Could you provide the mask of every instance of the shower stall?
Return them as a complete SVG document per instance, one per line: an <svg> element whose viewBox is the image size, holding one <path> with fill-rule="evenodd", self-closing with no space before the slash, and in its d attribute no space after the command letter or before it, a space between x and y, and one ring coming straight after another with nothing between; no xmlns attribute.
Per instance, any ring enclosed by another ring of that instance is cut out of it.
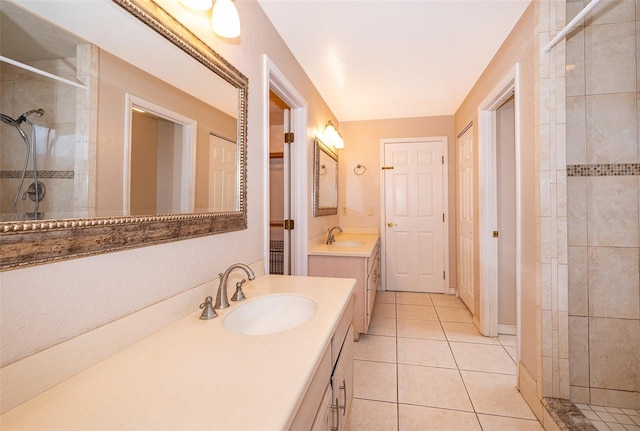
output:
<svg viewBox="0 0 640 431"><path fill-rule="evenodd" d="M26 13L18 6L5 0L0 0L0 119L0 221L13 221L55 219L90 216L92 203L89 146L93 143L89 136L92 109L90 85L93 75L91 58L96 55L95 47L38 18Z"/></svg>
<svg viewBox="0 0 640 431"><path fill-rule="evenodd" d="M614 407L621 409L640 409L640 250L639 213L640 156L639 133L640 47L640 3L636 1L602 1L566 38L566 116L568 287L569 380L571 400L575 403ZM585 2L567 0L567 22L584 6Z"/></svg>

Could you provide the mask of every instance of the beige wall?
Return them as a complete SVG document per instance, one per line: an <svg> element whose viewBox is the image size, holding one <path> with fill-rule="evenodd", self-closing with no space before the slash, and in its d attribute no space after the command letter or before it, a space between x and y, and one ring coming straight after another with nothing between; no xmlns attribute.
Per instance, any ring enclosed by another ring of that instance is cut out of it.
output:
<svg viewBox="0 0 640 431"><path fill-rule="evenodd" d="M131 148L131 178L130 211L132 215L147 215L156 213L157 159L158 119L141 113L133 112L131 139L133 144Z"/></svg>
<svg viewBox="0 0 640 431"><path fill-rule="evenodd" d="M455 241L455 225L453 215L455 211L455 154L453 132L453 116L448 116L393 119L344 122L339 123L339 130L345 142L345 149L338 150L339 160L339 222L341 226L373 227L380 229L381 212L383 208L381 203L380 184L381 162L380 163L381 139L419 137L446 136L448 143L448 177L449 205L448 211L450 221L449 242L449 284L452 288L456 286L455 267L456 260ZM366 166L366 172L362 175L354 175L354 168L359 164ZM368 209L373 209L373 215L369 215Z"/></svg>

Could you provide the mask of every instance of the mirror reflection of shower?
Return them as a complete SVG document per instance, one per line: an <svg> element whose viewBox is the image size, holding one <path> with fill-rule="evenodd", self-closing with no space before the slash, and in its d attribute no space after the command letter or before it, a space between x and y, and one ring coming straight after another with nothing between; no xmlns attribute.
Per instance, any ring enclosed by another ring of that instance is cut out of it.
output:
<svg viewBox="0 0 640 431"><path fill-rule="evenodd" d="M36 136L33 124L28 117L35 114L39 117L44 116L44 110L40 108L27 111L15 119L5 114L0 114L0 121L5 124L14 127L22 139L25 145L25 154L23 167L20 176L20 180L15 193L12 206L15 220L36 220L44 218L44 213L39 211L40 202L44 197L46 188L43 183L38 180L36 141ZM25 212L21 218L18 210L18 199L26 200L27 196L34 202L33 212ZM33 181L28 186L26 190L22 192L29 167L29 160L32 159L31 168L28 176L33 177ZM31 141L23 128L23 123L29 124L31 131Z"/></svg>

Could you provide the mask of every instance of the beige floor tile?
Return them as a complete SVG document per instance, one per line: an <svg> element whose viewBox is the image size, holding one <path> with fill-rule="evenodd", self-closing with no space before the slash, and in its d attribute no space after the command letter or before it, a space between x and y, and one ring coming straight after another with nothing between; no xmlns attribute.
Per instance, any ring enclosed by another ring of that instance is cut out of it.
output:
<svg viewBox="0 0 640 431"><path fill-rule="evenodd" d="M456 369L456 363L449 347L449 343L445 341L416 339L410 338L397 338L398 359L398 363L416 365Z"/></svg>
<svg viewBox="0 0 640 431"><path fill-rule="evenodd" d="M354 344L354 359L395 363L396 361L396 338L394 337L371 335L361 335L358 342Z"/></svg>
<svg viewBox="0 0 640 431"><path fill-rule="evenodd" d="M375 302L372 316L379 317L392 318L396 318L396 305L393 303L389 303Z"/></svg>
<svg viewBox="0 0 640 431"><path fill-rule="evenodd" d="M378 317L374 315L371 319L368 330L368 334L379 335L392 336L396 336L396 319L383 317Z"/></svg>
<svg viewBox="0 0 640 431"><path fill-rule="evenodd" d="M494 337L486 337L481 335L473 323L451 322L441 322L448 341L452 341L474 343L500 345L499 341Z"/></svg>
<svg viewBox="0 0 640 431"><path fill-rule="evenodd" d="M431 299L430 294L426 293L410 292L396 292L396 303L399 304L422 305L433 305Z"/></svg>
<svg viewBox="0 0 640 431"><path fill-rule="evenodd" d="M396 364L369 361L353 360L354 382L354 387L353 396L358 398L381 401L397 402L397 387Z"/></svg>
<svg viewBox="0 0 640 431"><path fill-rule="evenodd" d="M432 407L446 408L455 410L474 411L458 370L452 369L438 368L417 366L398 364L398 398L401 403Z"/></svg>
<svg viewBox="0 0 640 431"><path fill-rule="evenodd" d="M400 304L396 304L397 316L398 319L405 319L428 320L432 320L437 321L438 319L434 306Z"/></svg>
<svg viewBox="0 0 640 431"><path fill-rule="evenodd" d="M513 346L504 346L505 349L513 361L516 365L517 367L517 347Z"/></svg>
<svg viewBox="0 0 640 431"><path fill-rule="evenodd" d="M478 417L482 426L482 429L488 431L544 431L544 429L537 420L521 419L508 417L479 414Z"/></svg>
<svg viewBox="0 0 640 431"><path fill-rule="evenodd" d="M472 315L466 308L456 307L450 307L440 306L436 305L436 309L438 317L441 321L446 322L444 321L454 322L473 323L473 319Z"/></svg>
<svg viewBox="0 0 640 431"><path fill-rule="evenodd" d="M352 407L350 418L349 431L396 431L398 428L397 411L397 404L393 403L353 398Z"/></svg>
<svg viewBox="0 0 640 431"><path fill-rule="evenodd" d="M435 320L398 319L397 320L397 337L429 339L438 340L446 340L444 332L439 321Z"/></svg>
<svg viewBox="0 0 640 431"><path fill-rule="evenodd" d="M498 346L481 344L449 342L459 369L465 370L510 374L516 375L516 365L509 355L502 346Z"/></svg>
<svg viewBox="0 0 640 431"><path fill-rule="evenodd" d="M481 431L481 427L475 414L471 412L466 412L436 408L424 407L411 405L399 404L399 431L406 431Z"/></svg>
<svg viewBox="0 0 640 431"><path fill-rule="evenodd" d="M516 388L516 376L501 374L467 371L461 371L462 377L476 412L494 415L514 417L526 419L535 419L534 415Z"/></svg>
<svg viewBox="0 0 640 431"><path fill-rule="evenodd" d="M376 293L375 302L378 303L396 303L395 298L396 292L390 291L382 291L378 290Z"/></svg>
<svg viewBox="0 0 640 431"><path fill-rule="evenodd" d="M463 301L454 295L440 294L430 294L433 304L437 306L459 307L463 308L467 308Z"/></svg>

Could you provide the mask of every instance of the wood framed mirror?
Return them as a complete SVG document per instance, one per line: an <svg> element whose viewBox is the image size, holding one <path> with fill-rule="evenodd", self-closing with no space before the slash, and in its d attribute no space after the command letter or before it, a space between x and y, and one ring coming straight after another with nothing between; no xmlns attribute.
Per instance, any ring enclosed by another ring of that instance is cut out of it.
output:
<svg viewBox="0 0 640 431"><path fill-rule="evenodd" d="M99 111L94 124L90 109L85 109L89 125L86 130L80 130L86 122L77 120L75 138L70 139L76 151L72 158L84 161L64 171L73 179L72 195L74 200L67 211L39 210L11 214L0 222L0 270L5 270L243 229L247 228L246 191L247 111L248 78L151 0L114 0L110 2L37 2L33 6L28 2L0 0L5 3L1 9L3 40L8 40L3 31L19 26L5 15L7 9L29 6L22 13L51 26L49 15L80 22L85 27L107 26L111 30L129 28L136 37L128 40L143 50L150 50L150 46L167 46L154 54L165 62L169 58L184 58L177 69L194 70L193 74L184 73L184 82L167 82L168 95L149 101L149 106L161 106L150 114L153 119L166 120L165 109L180 111L173 123L161 126L171 134L183 136L198 136L198 141L192 138L190 150L172 151L184 154L182 165L188 169L167 178L188 179L177 185L159 177L154 186L164 198L172 188L178 190L177 204L172 211L170 202L145 207L132 203L133 187L127 193L125 177L133 182L137 175L133 164L123 164L125 143L133 127L123 125L135 117L122 100L120 109L126 112L104 114L102 121ZM120 84L123 94L139 96L140 88L125 88L134 79L110 78L79 68L68 81L79 84L72 94L85 96L89 104L101 85L111 89ZM183 110L168 106L178 93L198 100L198 112L182 117ZM214 110L222 114L208 115L207 98L215 93L232 94ZM211 173L216 162L213 153L223 151L232 164L218 169L223 175L216 177ZM77 50L85 53L98 52L106 58L113 55L86 37L87 45ZM133 64L151 77L137 78L145 84L160 78L156 70ZM51 183L59 179L59 169L49 170L40 176L52 175ZM107 135L98 134L90 129L99 123L99 130L120 130ZM3 46L2 74L15 65L5 62L5 44ZM2 133L18 136L15 129L3 124ZM3 164L0 168L0 180L11 175ZM46 198L63 195L50 186ZM140 98L129 97L131 107L142 103ZM33 65L38 61L17 59L18 63ZM222 198L212 190L220 189L226 193ZM118 151L106 153L116 142ZM117 167L117 171L103 169L109 165ZM198 182L202 172L206 173L204 181ZM194 76L203 78L194 84ZM113 64L125 63L115 58ZM1 213L14 213L2 208ZM74 34L74 27L65 29ZM122 174L129 168L129 176ZM76 105L75 112L83 111ZM120 106L119 100L112 104Z"/></svg>
<svg viewBox="0 0 640 431"><path fill-rule="evenodd" d="M329 147L316 137L314 144L314 175L313 200L314 198L313 213L314 217L337 214L338 198L338 155Z"/></svg>

